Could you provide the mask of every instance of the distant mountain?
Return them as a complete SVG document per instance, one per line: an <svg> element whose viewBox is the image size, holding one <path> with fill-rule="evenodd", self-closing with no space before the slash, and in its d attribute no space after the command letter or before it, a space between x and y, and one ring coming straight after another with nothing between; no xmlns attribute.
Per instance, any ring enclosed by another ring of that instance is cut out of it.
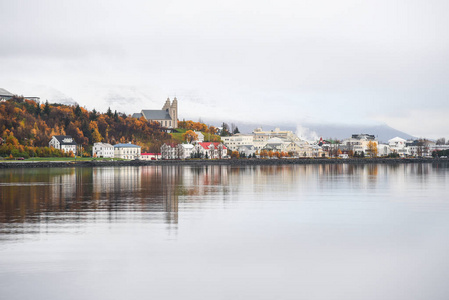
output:
<svg viewBox="0 0 449 300"><path fill-rule="evenodd" d="M54 104L72 105L76 105L77 104L75 100L71 97L56 89L51 87L40 85L42 86L36 86L33 90L33 95L40 97L40 103L44 103L48 100L49 103Z"/></svg>
<svg viewBox="0 0 449 300"><path fill-rule="evenodd" d="M282 130L289 130L294 132L301 138L307 140L315 140L321 137L326 138L344 139L351 137L352 134L359 134L363 133L375 135L380 142L387 142L390 138L399 137L406 139L412 139L416 138L411 135L393 128L385 124L373 125L350 125L328 124L303 124L299 125L289 124L278 124L280 125L247 123L234 122L241 133L251 133L256 128L261 127L265 130L269 131L278 127ZM213 124L217 126L221 126L221 124Z"/></svg>
<svg viewBox="0 0 449 300"><path fill-rule="evenodd" d="M382 142L386 142L390 139L396 137L400 137L406 139L412 139L416 138L408 134L393 128L385 124L377 125L329 125L311 124L305 126L316 132L320 136L324 138L332 138L343 139L349 137L353 134L359 134L364 133L371 134L375 135L378 141Z"/></svg>

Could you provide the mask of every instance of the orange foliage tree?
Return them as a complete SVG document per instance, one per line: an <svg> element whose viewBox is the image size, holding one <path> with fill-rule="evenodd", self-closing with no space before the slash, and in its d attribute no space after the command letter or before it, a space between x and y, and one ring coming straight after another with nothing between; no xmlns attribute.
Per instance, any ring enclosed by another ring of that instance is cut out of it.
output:
<svg viewBox="0 0 449 300"><path fill-rule="evenodd" d="M159 152L160 146L165 142L172 142L171 136L161 129L160 125L155 122L148 122L117 113L105 114L90 111L77 105L50 104L47 102L43 105L30 100L15 97L11 99L0 103L0 135L7 142L0 146L0 155L9 156L14 149L23 152L29 151L30 156L64 155L62 153L46 150L52 135L71 135L77 143L85 148L86 152L90 152L90 148L94 142L104 141L110 143L114 143L122 139L142 145L142 151L154 150L154 152ZM20 145L29 147L22 151L17 147ZM38 152L37 148L42 148Z"/></svg>
<svg viewBox="0 0 449 300"><path fill-rule="evenodd" d="M189 143L193 143L191 142L198 140L198 136L194 131L190 130L189 130L182 134L182 136L183 140Z"/></svg>

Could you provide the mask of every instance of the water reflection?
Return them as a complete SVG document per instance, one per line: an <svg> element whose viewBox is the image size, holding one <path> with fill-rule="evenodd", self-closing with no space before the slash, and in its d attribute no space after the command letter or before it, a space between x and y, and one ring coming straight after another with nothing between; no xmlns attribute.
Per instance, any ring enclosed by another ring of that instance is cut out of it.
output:
<svg viewBox="0 0 449 300"><path fill-rule="evenodd" d="M130 216L122 212L159 213L148 215L141 215L142 218L151 218L169 224L177 224L180 201L184 210L201 208L204 203L210 201L212 196L215 202L220 201L224 203L231 201L241 194L262 195L274 192L280 195L287 193L295 193L299 196L310 190L336 190L341 189L354 190L399 189L410 179L420 186L428 184L429 175L445 168L446 166L428 164L366 165L329 164L325 165L234 166L201 166L197 167L181 166L113 167L97 168L29 169L0 170L0 224L24 223L55 222L67 222L82 223L93 219L97 221L112 222L126 221ZM433 180L446 181L444 176ZM3 228L2 233L8 232Z"/></svg>
<svg viewBox="0 0 449 300"><path fill-rule="evenodd" d="M336 165L256 166L143 167L0 170L0 299L31 299L36 297L50 299L113 299L144 298L167 299L368 299L448 299L449 253L449 200L449 169L445 164L351 165Z"/></svg>

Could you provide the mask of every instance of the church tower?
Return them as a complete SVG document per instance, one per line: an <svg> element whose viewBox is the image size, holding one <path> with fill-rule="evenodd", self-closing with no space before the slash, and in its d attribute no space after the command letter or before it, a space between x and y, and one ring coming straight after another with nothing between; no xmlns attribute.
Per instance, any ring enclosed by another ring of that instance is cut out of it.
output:
<svg viewBox="0 0 449 300"><path fill-rule="evenodd" d="M169 114L171 118L171 122L172 128L178 128L178 123L177 125L178 119L178 102L176 96L173 100L172 104L170 100L168 97L162 109L163 110L169 113Z"/></svg>
<svg viewBox="0 0 449 300"><path fill-rule="evenodd" d="M162 110L166 110L166 111L170 109L170 100L168 97L167 99L162 109Z"/></svg>
<svg viewBox="0 0 449 300"><path fill-rule="evenodd" d="M177 128L178 126L177 121L178 123L178 102L176 97L174 97L174 99L170 107L170 115L172 119L173 128Z"/></svg>

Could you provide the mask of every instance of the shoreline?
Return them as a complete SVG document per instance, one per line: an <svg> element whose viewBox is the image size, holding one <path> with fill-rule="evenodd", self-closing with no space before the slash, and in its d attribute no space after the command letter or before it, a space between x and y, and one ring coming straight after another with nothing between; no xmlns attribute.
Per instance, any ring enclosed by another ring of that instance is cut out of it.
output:
<svg viewBox="0 0 449 300"><path fill-rule="evenodd" d="M242 166L265 165L292 165L315 164L380 164L399 164L422 163L449 163L448 159L409 158L351 158L347 159L327 158L299 158L297 159L217 159L212 160L208 159L178 160L168 160L146 161L139 160L125 161L60 161L42 161L36 162L18 161L0 162L0 169L25 168L55 168L78 167L110 167L133 166L161 166L165 165L169 166L180 165L198 166L219 165Z"/></svg>

